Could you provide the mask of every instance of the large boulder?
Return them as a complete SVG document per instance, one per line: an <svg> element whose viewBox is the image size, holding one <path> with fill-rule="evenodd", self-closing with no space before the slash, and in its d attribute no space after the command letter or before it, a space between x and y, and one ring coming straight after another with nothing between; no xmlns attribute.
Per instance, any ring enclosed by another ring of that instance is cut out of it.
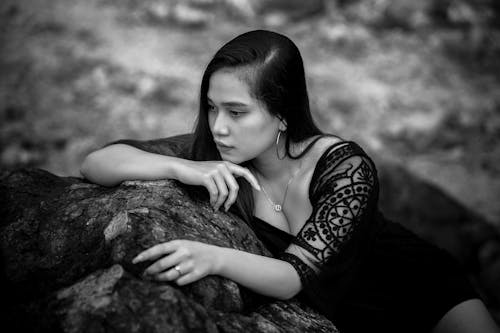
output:
<svg viewBox="0 0 500 333"><path fill-rule="evenodd" d="M141 278L141 272L151 263L131 264L131 259L141 251L155 244L174 239L189 239L225 247L229 247L261 255L271 256L249 226L235 216L213 211L206 201L198 199L179 183L171 180L153 181L127 181L116 187L106 188L75 177L62 178L40 169L21 169L0 172L0 194L2 270L2 312L10 326L20 331L61 332L323 332L336 332L334 325L328 320L297 300L281 301L258 295L232 281L219 276L209 276L186 286L179 286L170 282L161 283ZM151 150L172 155L177 152L175 142L160 140Z"/></svg>
<svg viewBox="0 0 500 333"><path fill-rule="evenodd" d="M298 300L281 301L261 296L221 276L209 276L183 287L169 282L161 283L144 279L140 275L148 263L132 265L130 260L141 251L155 244L174 239L190 239L267 256L271 256L249 226L235 216L213 211L204 198L193 194L192 188L171 180L149 181L127 181L113 188L102 187L74 177L59 177L39 169L20 169L0 172L0 243L2 254L2 312L9 324L21 331L60 332L193 332L336 332L335 325ZM493 281L498 281L498 233L479 217L460 205L433 186L425 183L394 164L380 162L381 204L386 215L401 222L424 237L446 248L462 262L490 303L495 305L500 297ZM148 141L120 141L154 153L185 157L190 136Z"/></svg>
<svg viewBox="0 0 500 333"><path fill-rule="evenodd" d="M407 170L403 165L385 160L378 160L377 165L380 187L380 195L379 206L386 217L403 225L421 237L448 252L456 259L477 289L495 318L500 324L500 258L500 233L497 226L493 223L488 221L478 213L471 210L449 195L437 186L422 179Z"/></svg>

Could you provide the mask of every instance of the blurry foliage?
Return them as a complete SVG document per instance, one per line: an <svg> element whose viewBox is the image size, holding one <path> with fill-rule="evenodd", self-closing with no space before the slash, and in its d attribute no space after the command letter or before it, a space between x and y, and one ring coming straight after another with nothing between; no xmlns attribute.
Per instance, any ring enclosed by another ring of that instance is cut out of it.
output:
<svg viewBox="0 0 500 333"><path fill-rule="evenodd" d="M498 1L490 0L316 0L312 1L288 0L93 0L89 1L67 0L13 0L0 3L0 166L5 167L40 166L57 173L77 175L78 166L87 153L109 141L125 137L143 139L162 137L188 131L196 114L198 86L202 71L213 52L227 40L244 31L256 28L266 28L287 34L299 45L305 62L312 109L322 129L355 139L361 137L374 148L390 151L399 156L446 154L467 167L498 175L500 81L500 11Z"/></svg>
<svg viewBox="0 0 500 333"><path fill-rule="evenodd" d="M428 43L440 47L446 56L459 61L465 66L475 66L474 69L485 69L494 68L497 77L500 73L500 68L496 60L500 52L500 43L499 22L500 12L498 2L493 0L477 0L473 1L453 0L422 0L418 1L398 0L343 0L337 2L345 20L362 24L378 31L387 31L402 30L426 39Z"/></svg>
<svg viewBox="0 0 500 333"><path fill-rule="evenodd" d="M122 138L147 139L164 137L189 131L196 115L199 84L203 69L213 53L225 42L244 31L263 28L284 33L297 43L304 59L313 114L321 129L350 139L359 140L368 151L395 156L407 167L412 160L430 160L440 168L459 167L461 171L440 183L445 190L459 188L452 194L500 226L500 208L497 203L500 192L500 12L499 0L142 0L9 0L0 2L0 168L40 167L60 175L78 175L78 169L85 155L108 142ZM479 172L494 190L469 191L483 186L470 186ZM456 187L449 183L451 179L464 185Z"/></svg>

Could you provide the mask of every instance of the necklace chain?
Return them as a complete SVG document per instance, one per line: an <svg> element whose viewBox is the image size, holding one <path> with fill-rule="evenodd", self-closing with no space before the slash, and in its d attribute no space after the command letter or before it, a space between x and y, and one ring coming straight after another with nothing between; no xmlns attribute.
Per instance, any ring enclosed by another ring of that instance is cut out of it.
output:
<svg viewBox="0 0 500 333"><path fill-rule="evenodd" d="M299 166L287 183L285 189L285 191L283 199L280 204L275 203L270 197L266 191L262 183L261 187L262 189L264 194L271 205L276 212L282 212L282 209L285 202L289 186L301 168L302 166L302 159ZM255 170L257 175L257 170Z"/></svg>

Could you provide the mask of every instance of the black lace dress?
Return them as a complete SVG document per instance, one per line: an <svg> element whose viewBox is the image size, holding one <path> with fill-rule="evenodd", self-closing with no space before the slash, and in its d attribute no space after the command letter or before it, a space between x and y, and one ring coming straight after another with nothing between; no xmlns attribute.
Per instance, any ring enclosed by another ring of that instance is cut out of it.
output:
<svg viewBox="0 0 500 333"><path fill-rule="evenodd" d="M257 235L275 256L292 264L300 276L303 288L297 297L328 317L343 332L429 332L444 314L454 306L464 301L478 296L454 259L446 252L421 239L398 224L387 220L378 210L378 182L376 169L372 161L358 145L350 140L331 145L318 160L310 183L309 198L313 207L313 212L296 237L281 230L254 216L252 227Z"/></svg>

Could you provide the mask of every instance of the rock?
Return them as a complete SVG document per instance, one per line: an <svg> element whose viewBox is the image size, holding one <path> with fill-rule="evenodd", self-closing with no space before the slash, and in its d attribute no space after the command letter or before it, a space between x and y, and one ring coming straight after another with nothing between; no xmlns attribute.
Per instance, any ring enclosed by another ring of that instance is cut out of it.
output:
<svg viewBox="0 0 500 333"><path fill-rule="evenodd" d="M465 207L436 186L412 174L402 166L397 164L378 161L377 165L380 182L380 205L381 209L387 217L402 224L416 233L423 238L448 251L464 266L474 269L478 269L480 265L478 258L481 246L488 241L500 239L498 231L483 218Z"/></svg>
<svg viewBox="0 0 500 333"><path fill-rule="evenodd" d="M0 241L2 252L2 312L18 331L65 332L111 331L192 332L242 332L336 332L331 322L297 300L279 301L256 294L230 280L217 276L209 276L185 286L142 279L140 274L150 263L131 264L131 259L141 251L155 244L174 239L190 239L225 247L229 247L267 256L272 256L247 225L235 216L213 211L207 203L193 197L186 187L175 181L129 181L112 188L105 188L74 177L61 178L40 169L20 169L0 172L0 211L2 218L0 229ZM146 146L150 144L150 150L168 154L177 154L183 148L182 142L174 140L162 140L162 146L141 142Z"/></svg>
<svg viewBox="0 0 500 333"><path fill-rule="evenodd" d="M424 181L409 172L401 165L378 160L377 164L380 183L380 206L385 216L392 220L397 221L423 238L453 255L465 272L469 276L488 306L491 314L500 314L500 291L498 287L500 279L500 233L493 225L474 212L468 209L434 185Z"/></svg>

